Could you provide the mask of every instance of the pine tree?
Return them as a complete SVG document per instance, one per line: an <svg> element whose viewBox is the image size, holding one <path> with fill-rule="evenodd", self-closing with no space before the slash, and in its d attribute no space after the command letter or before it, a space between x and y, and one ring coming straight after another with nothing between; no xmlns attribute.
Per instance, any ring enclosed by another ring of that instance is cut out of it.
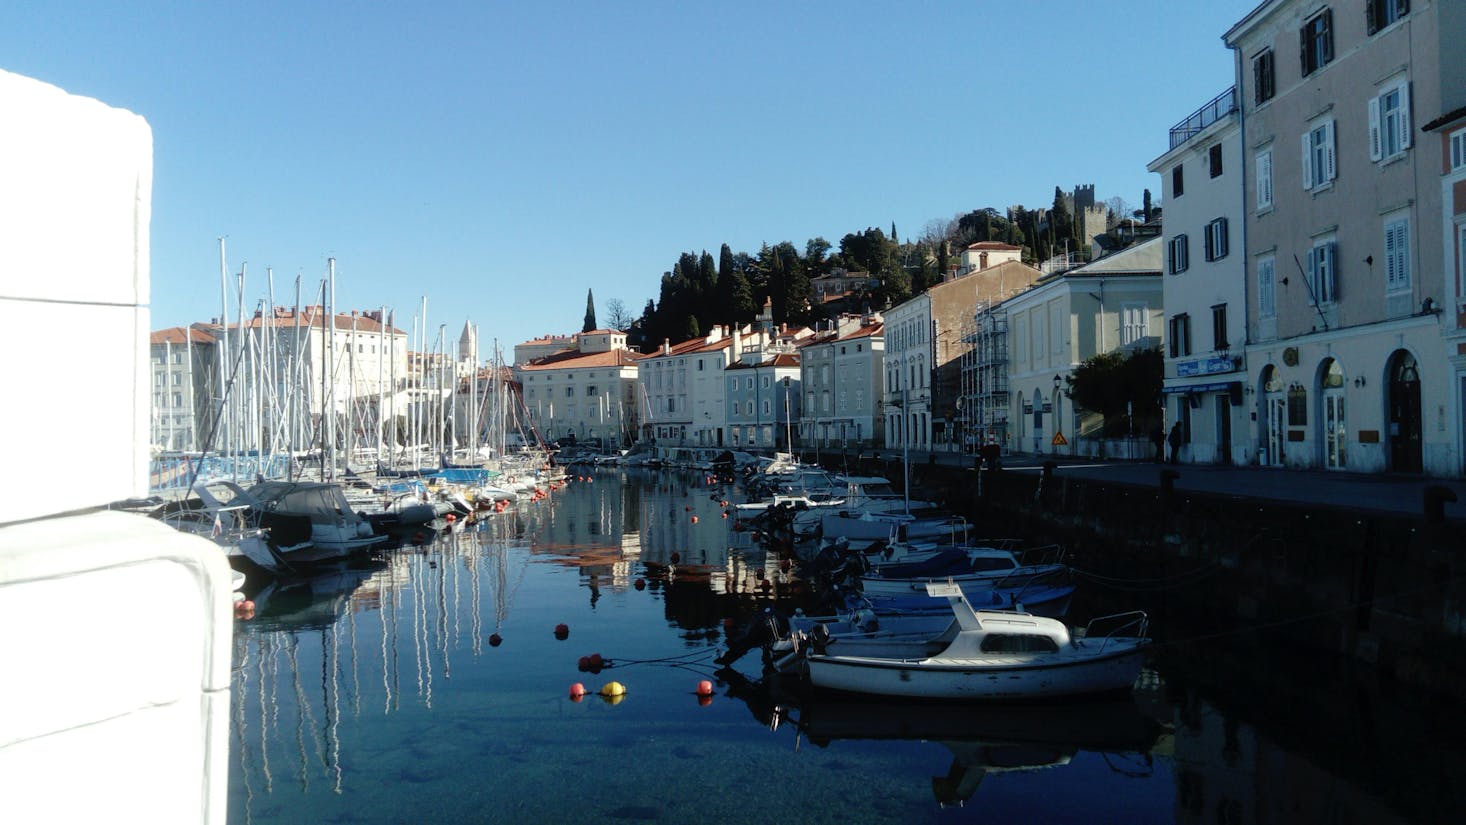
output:
<svg viewBox="0 0 1466 825"><path fill-rule="evenodd" d="M588 289L587 304L582 332L590 332L597 329L597 325L593 295L593 290Z"/></svg>

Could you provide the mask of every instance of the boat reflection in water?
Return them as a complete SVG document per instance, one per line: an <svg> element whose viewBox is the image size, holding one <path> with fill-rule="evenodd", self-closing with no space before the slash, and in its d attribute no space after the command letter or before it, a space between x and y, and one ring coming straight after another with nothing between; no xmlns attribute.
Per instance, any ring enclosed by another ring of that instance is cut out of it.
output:
<svg viewBox="0 0 1466 825"><path fill-rule="evenodd" d="M952 758L945 774L931 777L933 795L940 806L960 806L968 802L989 775L1064 767L1084 751L1098 755L1111 769L1126 776L1143 777L1153 773L1155 751L1170 752L1171 728L1145 713L1132 695L1110 695L1060 701L975 703L900 701L811 691L791 677L774 674L756 682L727 667L717 673L729 696L745 701L755 718L773 730L792 724L800 737L821 748L837 747L840 742L905 740L933 743L949 750ZM1141 682L1157 685L1153 678Z"/></svg>

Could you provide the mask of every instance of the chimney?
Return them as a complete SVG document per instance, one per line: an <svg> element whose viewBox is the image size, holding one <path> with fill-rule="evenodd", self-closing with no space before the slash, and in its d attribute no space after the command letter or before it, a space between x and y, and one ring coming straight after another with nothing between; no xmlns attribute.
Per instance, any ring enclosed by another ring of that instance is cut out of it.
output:
<svg viewBox="0 0 1466 825"><path fill-rule="evenodd" d="M662 355L666 355L670 354L670 340L664 337L664 341L662 349Z"/></svg>
<svg viewBox="0 0 1466 825"><path fill-rule="evenodd" d="M742 352L742 341L741 330L735 326L732 331L731 358L731 363L737 363L741 360Z"/></svg>

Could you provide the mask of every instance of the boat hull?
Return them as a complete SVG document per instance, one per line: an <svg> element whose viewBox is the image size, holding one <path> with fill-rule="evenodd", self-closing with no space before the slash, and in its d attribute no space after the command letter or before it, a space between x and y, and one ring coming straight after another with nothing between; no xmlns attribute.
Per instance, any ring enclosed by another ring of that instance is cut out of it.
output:
<svg viewBox="0 0 1466 825"><path fill-rule="evenodd" d="M934 660L892 660L869 657L811 654L806 661L806 676L813 687L828 690L897 697L962 700L1009 700L1051 698L1128 690L1134 683L1144 662L1145 639L1110 643L1112 650L1077 659L1037 664L1030 662L1001 663L1001 656L983 660L940 661Z"/></svg>

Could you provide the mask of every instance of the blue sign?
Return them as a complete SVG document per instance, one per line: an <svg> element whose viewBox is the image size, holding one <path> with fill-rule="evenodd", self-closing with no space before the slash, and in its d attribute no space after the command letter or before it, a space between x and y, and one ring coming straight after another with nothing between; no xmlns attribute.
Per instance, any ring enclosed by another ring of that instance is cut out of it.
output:
<svg viewBox="0 0 1466 825"><path fill-rule="evenodd" d="M1239 359L1228 356L1214 356L1209 358L1189 361L1182 361L1177 363L1177 377L1187 377L1235 372L1239 367Z"/></svg>

